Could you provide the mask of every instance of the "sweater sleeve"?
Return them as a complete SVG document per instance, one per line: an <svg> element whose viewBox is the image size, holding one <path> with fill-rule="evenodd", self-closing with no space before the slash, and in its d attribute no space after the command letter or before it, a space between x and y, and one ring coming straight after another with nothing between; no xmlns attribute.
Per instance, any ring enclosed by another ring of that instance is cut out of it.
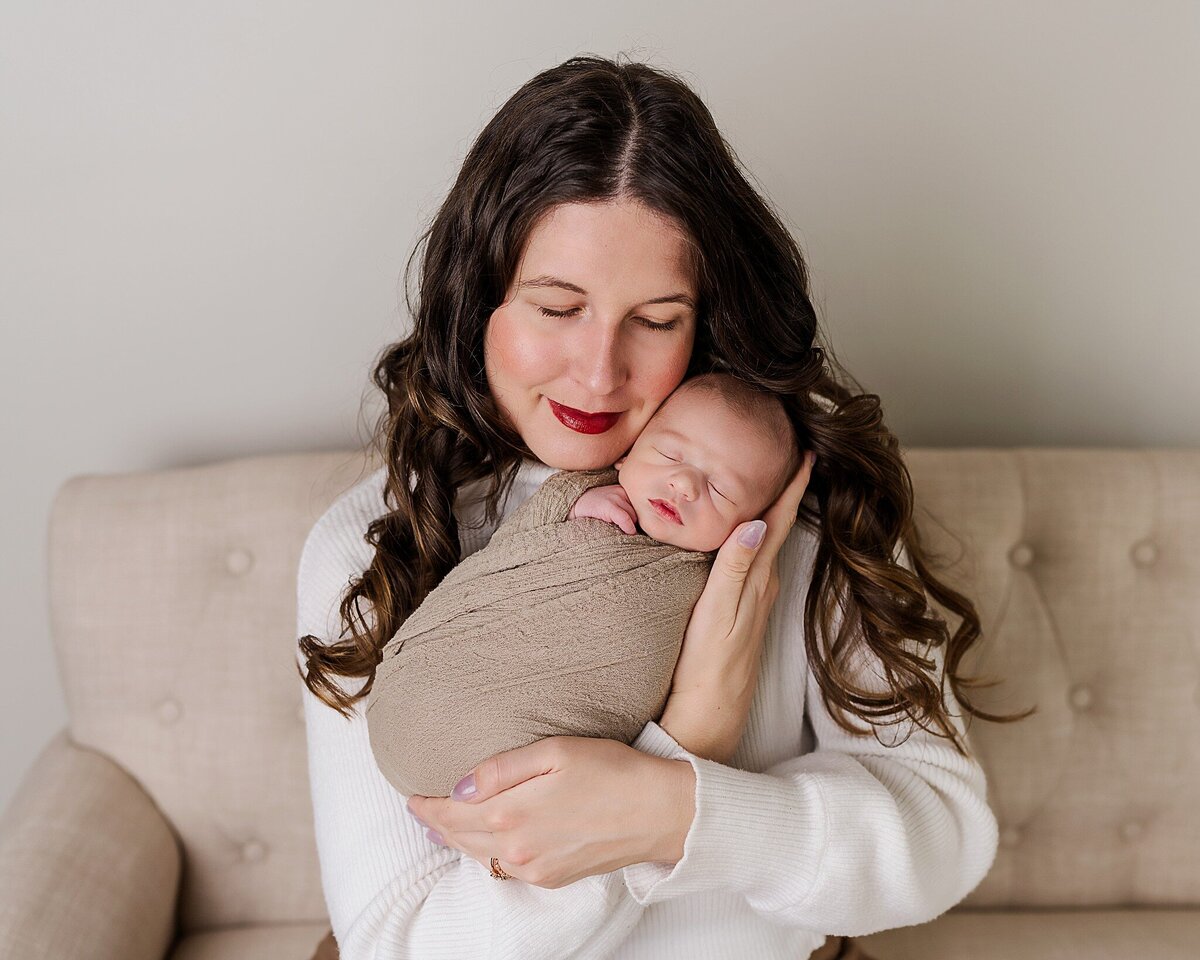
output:
<svg viewBox="0 0 1200 960"><path fill-rule="evenodd" d="M695 769L695 816L685 840L683 856L676 865L645 863L623 867L628 890L643 905L700 891L721 890L740 892L750 907L772 922L840 935L858 936L932 920L965 897L987 875L996 851L997 825L986 799L985 773L975 758L962 757L950 742L910 723L881 730L880 738L851 736L829 715L812 672L806 668L806 713L815 737L815 750L779 762L759 773L735 769L688 753L659 728L656 735L666 755L687 760ZM881 690L879 660L863 658L859 676L868 687ZM959 708L947 685L945 701L957 730L963 729ZM941 648L926 651L942 670ZM787 636L785 642L804 644L801 636ZM900 563L911 570L906 552L900 553Z"/></svg>
<svg viewBox="0 0 1200 960"><path fill-rule="evenodd" d="M552 891L516 880L499 882L480 863L456 850L432 844L405 806L406 798L385 780L372 757L362 699L348 720L301 685L305 706L309 772L315 835L323 891L342 960L418 958L598 958L608 956L636 924L644 908L627 895L619 871L592 876ZM338 605L349 580L368 567L372 548L361 539L367 522L383 508L370 479L340 498L310 531L303 550L297 579L298 635L312 634L328 644L341 635ZM347 693L361 688L363 679L337 679Z"/></svg>

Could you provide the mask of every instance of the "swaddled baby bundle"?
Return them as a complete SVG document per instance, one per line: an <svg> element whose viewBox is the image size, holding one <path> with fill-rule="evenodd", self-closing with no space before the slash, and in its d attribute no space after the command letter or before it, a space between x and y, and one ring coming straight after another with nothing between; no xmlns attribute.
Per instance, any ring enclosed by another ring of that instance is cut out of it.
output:
<svg viewBox="0 0 1200 960"><path fill-rule="evenodd" d="M498 527L487 545L455 566L413 612L385 647L366 706L370 743L382 774L404 795L447 796L457 782L477 764L495 754L557 734L632 741L647 722L661 717L690 614L704 587L716 552L692 552L640 534L628 535L612 524L592 517L565 521L573 502L588 488L617 483L616 469L561 472L552 475Z"/></svg>

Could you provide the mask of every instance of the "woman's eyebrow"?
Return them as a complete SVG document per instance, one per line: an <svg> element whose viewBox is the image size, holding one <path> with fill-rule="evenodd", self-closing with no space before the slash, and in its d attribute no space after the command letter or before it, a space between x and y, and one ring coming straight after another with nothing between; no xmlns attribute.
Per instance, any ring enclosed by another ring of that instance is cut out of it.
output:
<svg viewBox="0 0 1200 960"><path fill-rule="evenodd" d="M557 277L545 275L522 281L517 289L522 289L527 287L540 288L558 287L587 297L587 291L575 284ZM642 305L649 304L678 303L695 310L695 301L685 293L675 293L643 301Z"/></svg>

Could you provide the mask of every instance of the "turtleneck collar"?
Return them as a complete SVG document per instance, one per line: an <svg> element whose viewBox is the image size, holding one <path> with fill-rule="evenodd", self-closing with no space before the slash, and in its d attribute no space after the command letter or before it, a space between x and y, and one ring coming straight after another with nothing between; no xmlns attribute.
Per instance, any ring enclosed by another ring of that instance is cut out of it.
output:
<svg viewBox="0 0 1200 960"><path fill-rule="evenodd" d="M514 486L521 486L531 493L553 474L559 472L559 468L549 466L536 459L530 458L523 458L514 481Z"/></svg>

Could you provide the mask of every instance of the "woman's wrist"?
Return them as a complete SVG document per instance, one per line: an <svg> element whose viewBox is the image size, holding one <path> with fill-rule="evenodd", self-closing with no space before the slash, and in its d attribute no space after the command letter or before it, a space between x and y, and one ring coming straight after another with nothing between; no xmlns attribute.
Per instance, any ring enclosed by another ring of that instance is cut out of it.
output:
<svg viewBox="0 0 1200 960"><path fill-rule="evenodd" d="M728 765L743 735L753 698L755 677L752 681L713 689L696 689L688 692L678 691L671 694L666 707L658 723L676 742L691 754L719 763Z"/></svg>
<svg viewBox="0 0 1200 960"><path fill-rule="evenodd" d="M672 864L677 863L683 856L685 840L695 817L695 771L688 760L662 759L661 779L657 794L661 801L657 814L657 823L664 825L655 835L656 842L647 859Z"/></svg>

